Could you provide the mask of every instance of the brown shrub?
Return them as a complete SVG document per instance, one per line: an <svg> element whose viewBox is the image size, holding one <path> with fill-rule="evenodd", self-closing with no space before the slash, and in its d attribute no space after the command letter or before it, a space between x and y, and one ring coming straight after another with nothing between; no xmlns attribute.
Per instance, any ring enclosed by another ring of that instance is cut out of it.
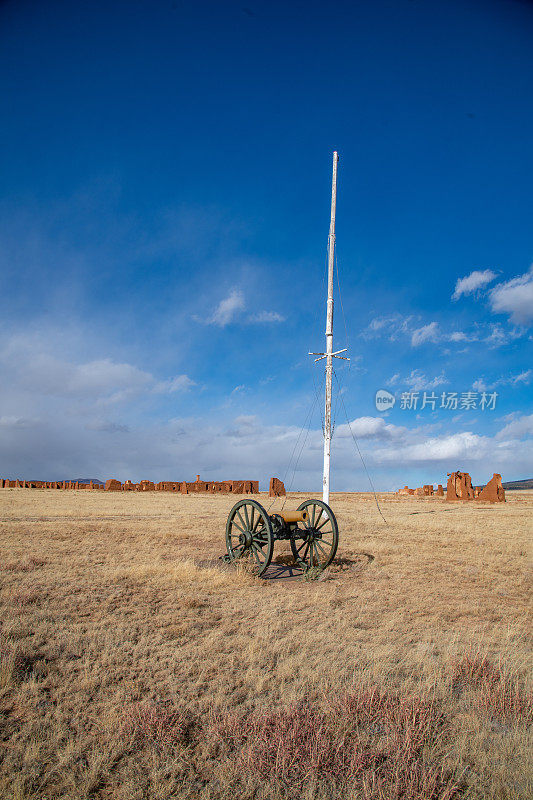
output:
<svg viewBox="0 0 533 800"><path fill-rule="evenodd" d="M174 749L183 742L187 728L187 724L185 715L158 703L136 703L127 708L124 714L123 729L124 733L129 736L138 744L149 744L160 750Z"/></svg>
<svg viewBox="0 0 533 800"><path fill-rule="evenodd" d="M517 680L503 679L496 682L487 681L482 684L478 703L480 708L496 720L501 721L514 719L526 724L531 724L533 720L533 694L525 689Z"/></svg>
<svg viewBox="0 0 533 800"><path fill-rule="evenodd" d="M36 592L28 591L16 591L11 595L10 600L14 607L23 607L27 605L33 605L39 602L41 598L40 594Z"/></svg>
<svg viewBox="0 0 533 800"><path fill-rule="evenodd" d="M34 570L39 566L43 566L47 561L35 557L31 557L24 561L6 562L3 566L3 570L7 572L12 572L16 571L23 572L30 572Z"/></svg>
<svg viewBox="0 0 533 800"><path fill-rule="evenodd" d="M516 678L505 675L499 667L493 665L487 655L471 651L454 663L452 672L453 686L455 691L470 687L478 692L474 702L478 708L500 722L514 718L526 724L533 722L533 694L520 682Z"/></svg>
<svg viewBox="0 0 533 800"><path fill-rule="evenodd" d="M440 763L431 763L426 757L426 752L444 733L446 726L444 717L431 700L404 697L377 689L359 688L321 707L305 704L284 710L268 711L241 716L229 713L214 718L212 734L228 747L228 757L234 764L236 778L254 775L288 797L299 796L309 784L327 786L331 792L343 789L358 792L363 799L404 798L408 800L445 800L459 796L458 784L452 775L448 775Z"/></svg>
<svg viewBox="0 0 533 800"><path fill-rule="evenodd" d="M6 636L0 631L0 690L9 689L16 681L22 666L22 656L12 640Z"/></svg>

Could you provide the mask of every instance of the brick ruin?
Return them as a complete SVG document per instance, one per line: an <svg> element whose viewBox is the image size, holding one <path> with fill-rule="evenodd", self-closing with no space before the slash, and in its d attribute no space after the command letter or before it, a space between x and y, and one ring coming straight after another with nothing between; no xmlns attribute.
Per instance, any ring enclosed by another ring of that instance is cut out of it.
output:
<svg viewBox="0 0 533 800"><path fill-rule="evenodd" d="M436 496L443 497L444 493L443 486L439 483L436 490L433 485L425 485L416 489L411 489L406 485L401 489L396 494L406 496Z"/></svg>
<svg viewBox="0 0 533 800"><path fill-rule="evenodd" d="M446 500L451 502L476 500L494 503L499 502L505 502L505 493L502 483L502 476L494 472L493 477L485 487L473 486L470 474L465 472L456 471L448 474L446 494ZM416 489L410 489L407 485L398 491L396 495L403 496L426 497L445 497L443 487L440 483L435 491L433 485L425 485Z"/></svg>
<svg viewBox="0 0 533 800"><path fill-rule="evenodd" d="M84 483L69 481L29 481L17 479L17 480L4 479L0 478L0 488L21 488L54 489L66 490L75 489L86 489L103 490L105 486L91 482L86 484Z"/></svg>
<svg viewBox="0 0 533 800"><path fill-rule="evenodd" d="M466 501L473 500L492 503L505 502L505 491L502 484L502 476L498 473L494 473L492 478L485 487L477 486L472 486L471 478L468 473L455 472L449 474L447 495L446 499L449 501L455 501L462 500Z"/></svg>
<svg viewBox="0 0 533 800"><path fill-rule="evenodd" d="M469 473L462 473L458 471L449 474L447 486L447 493L446 497L447 501L468 500L473 500L475 497L475 493Z"/></svg>
<svg viewBox="0 0 533 800"><path fill-rule="evenodd" d="M69 490L132 491L154 491L177 492L184 494L194 493L259 494L259 481L250 480L204 481L197 474L195 482L175 481L162 481L157 483L147 480L142 480L138 483L132 483L129 479L123 483L115 479L108 479L104 485L93 483L84 483L68 481L53 482L0 479L0 488L29 488Z"/></svg>
<svg viewBox="0 0 533 800"><path fill-rule="evenodd" d="M279 497L286 496L286 491L283 482L277 478L273 477L270 481L269 492L269 497Z"/></svg>
<svg viewBox="0 0 533 800"><path fill-rule="evenodd" d="M476 499L489 502L505 502L505 491L502 484L502 477L499 473L494 473L492 478L489 482L480 492Z"/></svg>
<svg viewBox="0 0 533 800"><path fill-rule="evenodd" d="M183 494L208 493L213 494L259 494L259 481L248 480L204 481L197 474L195 482L175 481L163 481L156 483L145 479L135 484L128 480L123 483L115 479L108 479L104 485L91 482L87 483L68 481L39 481L13 480L0 478L0 488L28 488L66 490L133 491L153 491L176 492ZM449 473L446 494L446 500L451 502L476 500L493 503L505 502L505 491L502 484L502 476L498 473L494 473L492 478L485 487L473 486L469 473L456 472ZM406 485L396 493L400 496L425 497L445 497L444 490L440 483L435 490L431 483L412 490ZM286 491L283 482L277 478L270 478L269 495L273 497L286 496Z"/></svg>

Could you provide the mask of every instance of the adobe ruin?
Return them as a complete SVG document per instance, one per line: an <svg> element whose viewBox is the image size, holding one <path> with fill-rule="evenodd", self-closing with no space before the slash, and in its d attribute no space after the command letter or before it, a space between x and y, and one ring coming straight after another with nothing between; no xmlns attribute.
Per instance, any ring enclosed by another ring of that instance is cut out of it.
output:
<svg viewBox="0 0 533 800"><path fill-rule="evenodd" d="M397 495L404 496L414 496L419 497L432 496L436 495L439 496L443 496L443 492L442 485L438 484L438 488L435 492L433 485L429 484L415 489L411 489L406 485L401 489L396 492Z"/></svg>
<svg viewBox="0 0 533 800"><path fill-rule="evenodd" d="M493 477L485 487L473 486L470 474L458 471L448 474L446 501L467 501L476 500L494 503L499 502L505 502L505 492L503 488L501 475L494 472ZM431 483L415 489L411 489L406 485L395 493L399 496L430 497L445 497L443 484L438 484L437 490Z"/></svg>
<svg viewBox="0 0 533 800"><path fill-rule="evenodd" d="M270 481L269 492L269 497L281 497L286 495L285 487L283 482L277 478L273 477Z"/></svg>
<svg viewBox="0 0 533 800"><path fill-rule="evenodd" d="M505 502L505 491L502 484L502 477L499 473L494 473L492 478L484 488L480 492L476 499L476 500L494 503L499 502Z"/></svg>
<svg viewBox="0 0 533 800"><path fill-rule="evenodd" d="M184 494L194 493L253 494L259 494L259 481L251 480L201 481L199 474L194 482L176 481L162 481L158 483L145 479L137 483L127 480L123 483L116 479L108 479L103 486L92 482L84 483L68 481L57 482L14 480L0 478L0 488L27 488L75 490L126 491L154 491L177 492Z"/></svg>
<svg viewBox="0 0 533 800"><path fill-rule="evenodd" d="M447 485L447 490L446 501L473 500L475 496L470 474L457 471L449 474Z"/></svg>

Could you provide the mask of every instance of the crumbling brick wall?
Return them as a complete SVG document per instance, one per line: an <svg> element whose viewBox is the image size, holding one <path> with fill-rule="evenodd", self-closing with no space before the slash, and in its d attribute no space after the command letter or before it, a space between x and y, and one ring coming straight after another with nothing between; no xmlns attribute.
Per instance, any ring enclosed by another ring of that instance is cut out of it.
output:
<svg viewBox="0 0 533 800"><path fill-rule="evenodd" d="M177 481L162 481L156 484L149 480L142 480L136 485L130 480L126 480L123 485L118 479L108 479L104 485L96 484L92 481L88 483L65 481L58 482L15 480L0 478L0 488L27 488L72 490L72 489L118 491L169 491L187 494L191 492L198 493L220 493L253 494L259 493L259 481L248 480L204 481L197 475L196 481L190 483Z"/></svg>
<svg viewBox="0 0 533 800"><path fill-rule="evenodd" d="M286 496L286 491L283 482L277 478L273 477L270 481L269 494L270 497L277 497Z"/></svg>
<svg viewBox="0 0 533 800"><path fill-rule="evenodd" d="M446 497L447 501L470 500L474 500L474 491L469 473L462 473L458 471L450 474L449 475L447 486L447 493Z"/></svg>
<svg viewBox="0 0 533 800"><path fill-rule="evenodd" d="M482 490L476 498L476 500L494 503L499 502L505 502L505 491L502 484L502 477L499 473L494 473L492 478L486 486Z"/></svg>

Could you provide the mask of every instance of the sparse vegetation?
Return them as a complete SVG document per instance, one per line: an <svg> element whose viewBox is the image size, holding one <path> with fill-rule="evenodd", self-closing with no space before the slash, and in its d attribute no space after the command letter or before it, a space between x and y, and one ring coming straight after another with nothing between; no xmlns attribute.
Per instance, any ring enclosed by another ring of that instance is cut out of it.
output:
<svg viewBox="0 0 533 800"><path fill-rule="evenodd" d="M15 800L191 798L232 800L301 798L367 800L529 800L533 793L530 756L533 703L528 675L531 664L527 608L530 600L527 559L533 496L498 507L447 506L438 500L382 500L389 526L377 516L369 495L337 495L332 501L340 523L341 539L337 561L318 580L264 581L217 560L224 550L224 524L232 497L2 490L0 499L0 797ZM277 564L290 562L289 553L278 544Z"/></svg>

